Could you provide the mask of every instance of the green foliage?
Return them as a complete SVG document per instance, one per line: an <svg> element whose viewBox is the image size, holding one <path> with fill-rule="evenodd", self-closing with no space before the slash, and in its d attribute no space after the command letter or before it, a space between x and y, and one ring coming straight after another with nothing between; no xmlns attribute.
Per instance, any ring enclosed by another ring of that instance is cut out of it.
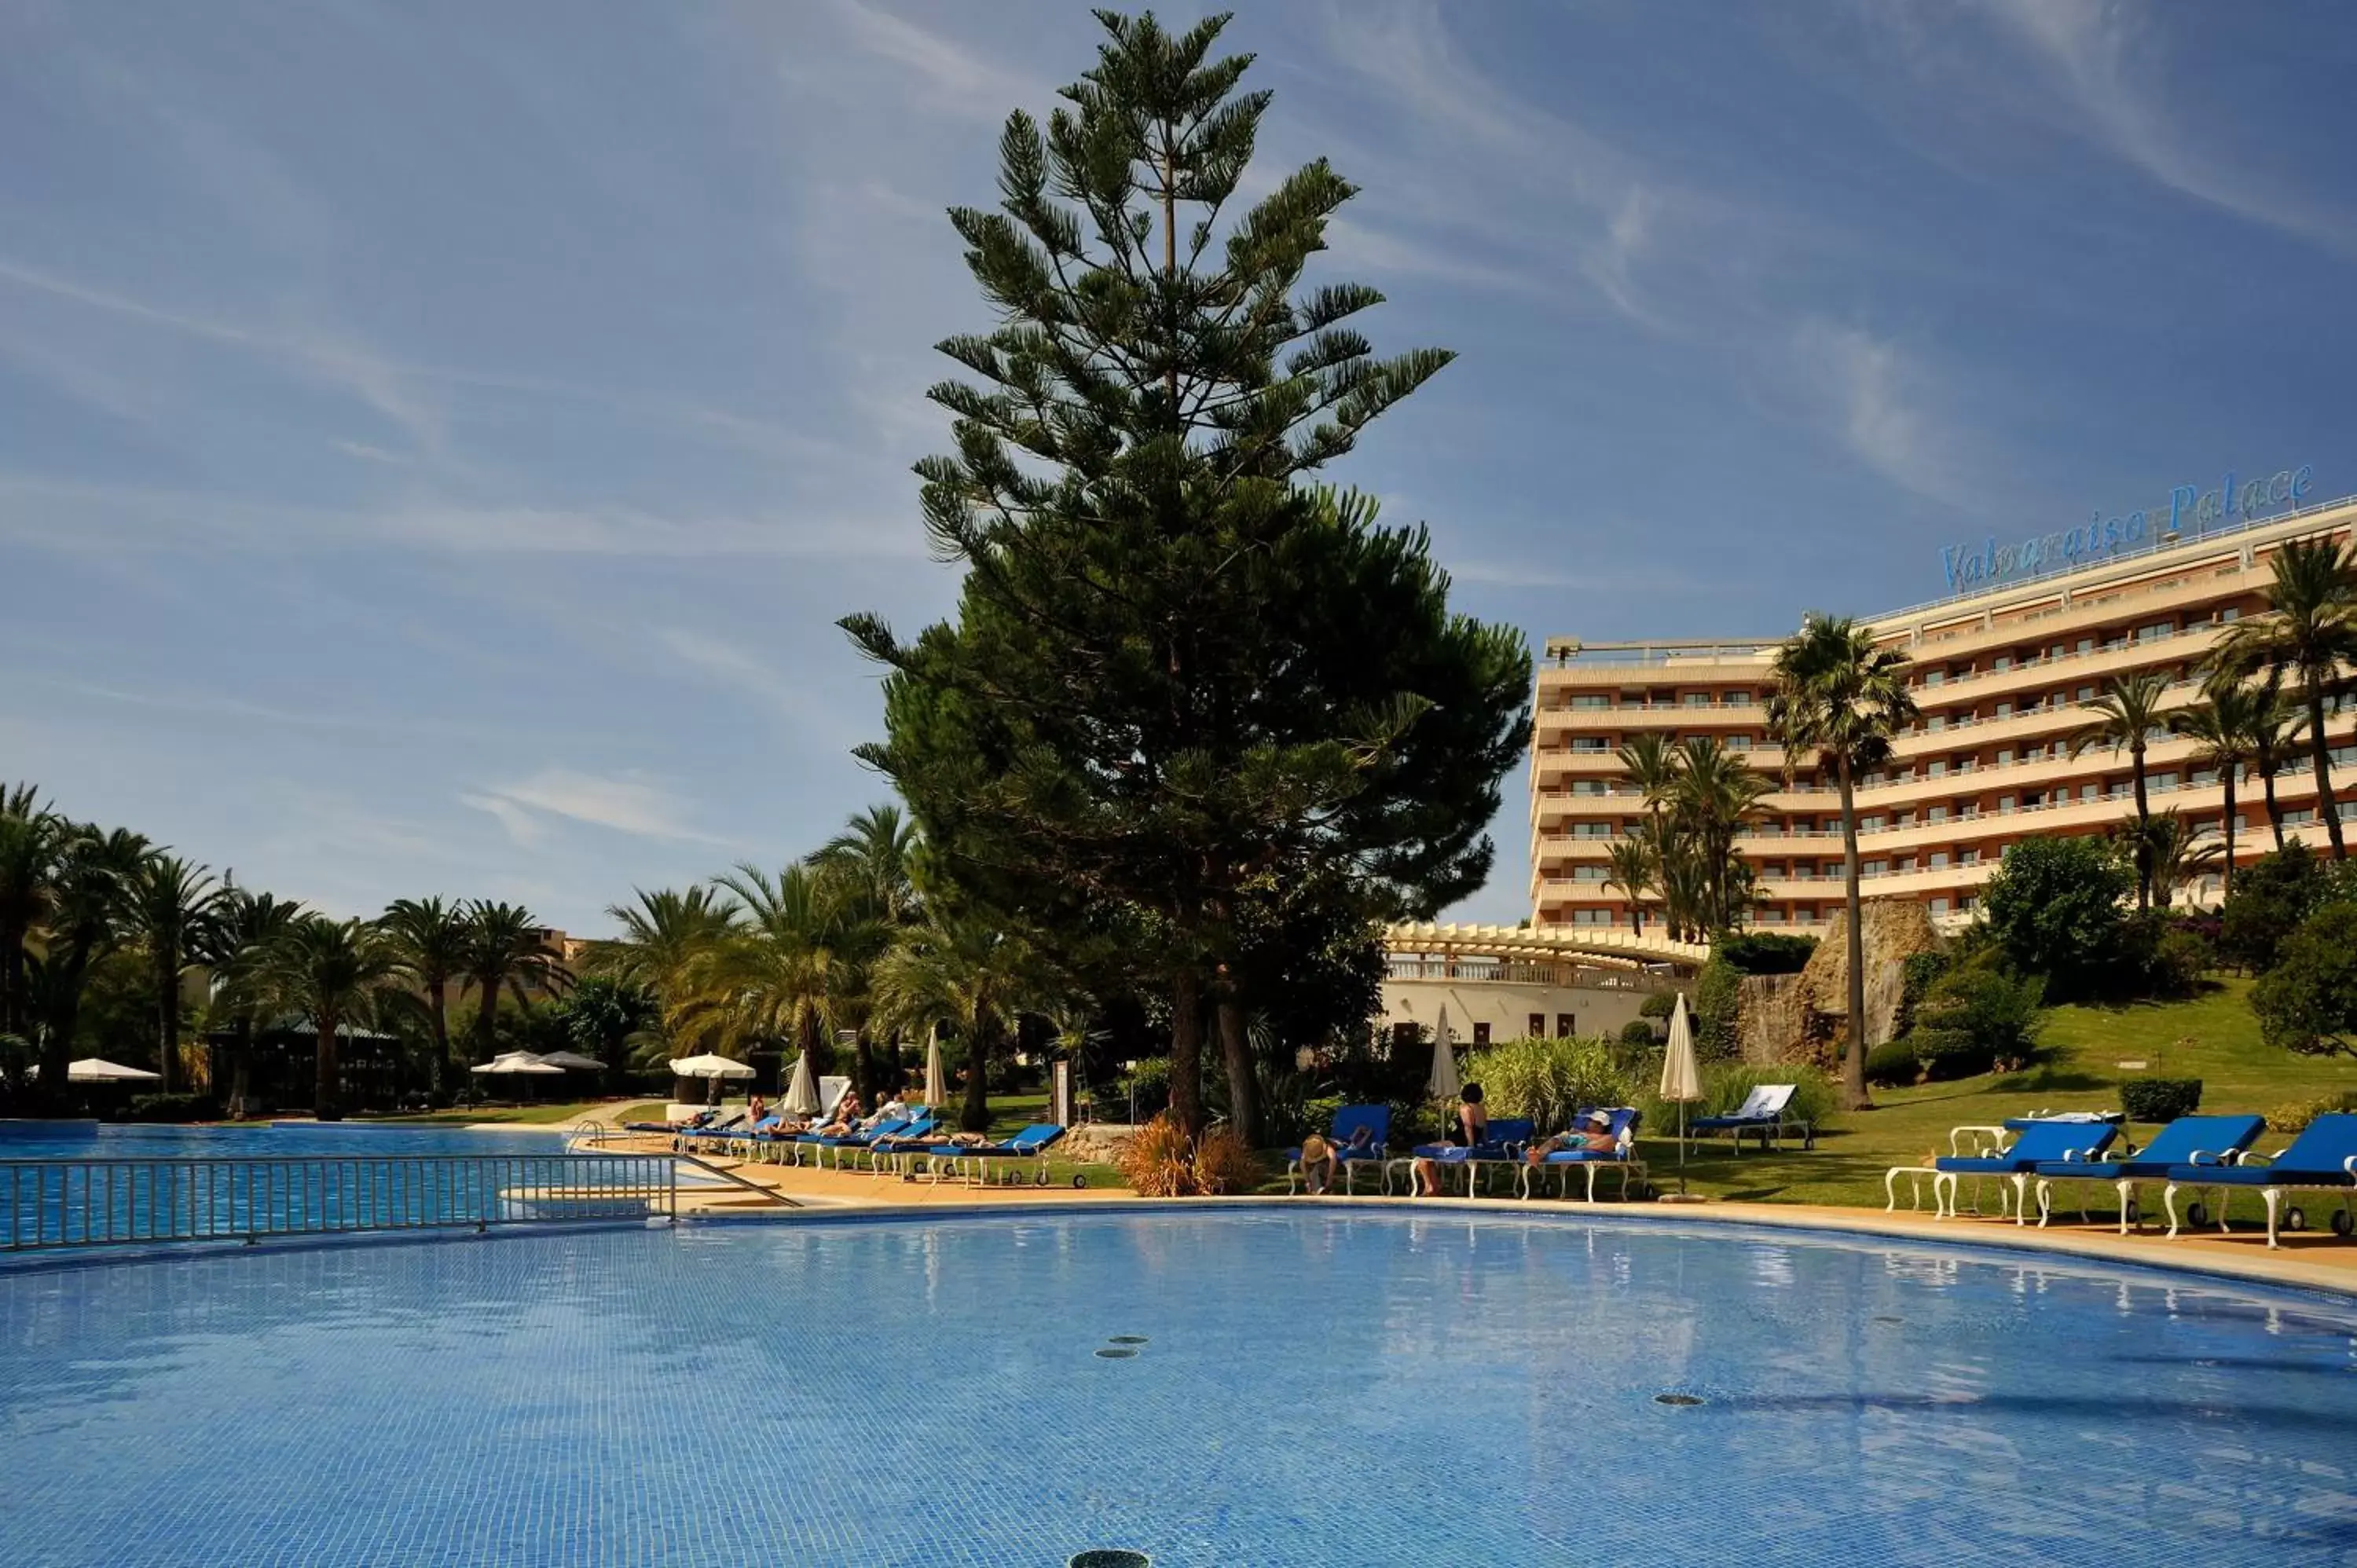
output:
<svg viewBox="0 0 2357 1568"><path fill-rule="evenodd" d="M2357 1092L2335 1092L2287 1102L2271 1109L2266 1115L2266 1127L2272 1132L2295 1134L2303 1131L2318 1117L2357 1110Z"/></svg>
<svg viewBox="0 0 2357 1568"><path fill-rule="evenodd" d="M1641 1017L1625 1024L1620 1035L1620 1043L1628 1047L1652 1047L1660 1044L1661 1036L1652 1022Z"/></svg>
<svg viewBox="0 0 2357 1568"><path fill-rule="evenodd" d="M2311 911L2321 903L2357 895L2357 885L2349 873L2337 873L2302 843L2296 842L2240 869L2222 912L2220 958L2255 975L2274 968L2283 947Z"/></svg>
<svg viewBox="0 0 2357 1568"><path fill-rule="evenodd" d="M125 1120L141 1122L183 1122L217 1120L220 1114L218 1103L212 1094L190 1092L156 1092L135 1096L128 1102Z"/></svg>
<svg viewBox="0 0 2357 1568"><path fill-rule="evenodd" d="M2322 906L2308 916L2281 948L2278 963L2261 978L2252 992L2252 1004L2268 1044L2306 1055L2357 1054L2357 903L2337 902Z"/></svg>
<svg viewBox="0 0 2357 1568"><path fill-rule="evenodd" d="M2122 902L2136 886L2136 876L2108 843L2092 836L2028 838L2007 849L1999 871L1987 882L1983 896L1984 917L1997 946L2016 970L2045 978L2048 991L2058 1002L2105 994L2115 983L2126 918Z"/></svg>
<svg viewBox="0 0 2357 1568"><path fill-rule="evenodd" d="M1705 1063L1734 1060L1739 1054L1739 984L1742 975L1737 968L1715 953L1699 972L1695 984L1692 1007L1695 1043L1698 1059Z"/></svg>
<svg viewBox="0 0 2357 1568"><path fill-rule="evenodd" d="M1713 943L1713 956L1726 961L1741 973L1754 975L1797 973L1804 968L1817 947L1816 938L1803 934L1765 931L1729 931L1719 936Z"/></svg>
<svg viewBox="0 0 2357 1568"><path fill-rule="evenodd" d="M1878 1087L1904 1087L1917 1083L1923 1074L1913 1041L1900 1037L1875 1047L1869 1052L1866 1065L1867 1083Z"/></svg>
<svg viewBox="0 0 2357 1568"><path fill-rule="evenodd" d="M1895 1026L1897 1036L1902 1037L1912 1030L1918 1010L1931 987L1946 973L1955 961L1947 950L1936 950L1909 955L1902 962L1902 992Z"/></svg>
<svg viewBox="0 0 2357 1568"><path fill-rule="evenodd" d="M2120 1095L2121 1109L2131 1122L2159 1125L2193 1113L2199 1109L2202 1090L2202 1080L2147 1078L2131 1079L2122 1084Z"/></svg>
<svg viewBox="0 0 2357 1568"><path fill-rule="evenodd" d="M2025 1063L2036 1047L2044 986L2037 977L2016 977L1988 957L1949 972L1932 984L1917 1008L1915 1024L1907 1038L1923 1072L1935 1080L1974 1076L1997 1066Z"/></svg>
<svg viewBox="0 0 2357 1568"><path fill-rule="evenodd" d="M1669 1019L1674 1011L1677 993L1670 991L1663 991L1647 995L1640 1004L1640 1016L1648 1019Z"/></svg>
<svg viewBox="0 0 2357 1568"><path fill-rule="evenodd" d="M1121 1086L1121 1102L1126 1105L1134 1099L1136 1116L1142 1120L1158 1114L1168 1106L1171 1061L1165 1057L1146 1058L1135 1063Z"/></svg>
<svg viewBox="0 0 2357 1568"><path fill-rule="evenodd" d="M1492 1115L1532 1119L1543 1133L1561 1129L1577 1107L1629 1104L1631 1087L1605 1042L1591 1038L1523 1039L1489 1047L1477 1056L1478 1076Z"/></svg>

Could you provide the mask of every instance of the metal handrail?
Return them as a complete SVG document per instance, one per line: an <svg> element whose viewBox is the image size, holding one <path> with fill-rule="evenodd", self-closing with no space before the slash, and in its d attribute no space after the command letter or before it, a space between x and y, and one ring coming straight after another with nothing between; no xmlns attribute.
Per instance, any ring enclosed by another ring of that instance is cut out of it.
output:
<svg viewBox="0 0 2357 1568"><path fill-rule="evenodd" d="M676 1157L662 1155L342 1155L185 1158L0 1159L0 1252L204 1240L255 1241L276 1237L450 1229L662 1217L676 1221L679 1210Z"/></svg>

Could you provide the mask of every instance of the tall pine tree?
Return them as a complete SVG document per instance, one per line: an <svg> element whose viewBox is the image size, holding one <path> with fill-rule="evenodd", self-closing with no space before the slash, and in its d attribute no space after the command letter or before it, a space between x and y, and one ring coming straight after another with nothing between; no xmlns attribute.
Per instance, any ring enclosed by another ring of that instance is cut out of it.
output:
<svg viewBox="0 0 2357 1568"><path fill-rule="evenodd" d="M952 413L956 454L920 464L925 520L938 554L965 568L958 616L903 645L872 616L844 622L860 646L886 665L887 742L861 750L906 797L943 875L1054 954L1060 931L1120 934L1136 969L1169 990L1173 1112L1190 1131L1200 1126L1203 1025L1217 1023L1238 1128L1256 1132L1243 980L1265 909L1315 886L1366 918L1430 914L1486 877L1499 779L1527 741L1528 657L1520 635L1451 615L1424 532L1378 529L1372 505L1313 483L1369 423L1448 363L1440 349L1381 360L1350 322L1382 297L1363 285L1301 286L1331 216L1354 191L1321 160L1297 171L1245 214L1225 217L1270 96L1236 91L1250 57L1211 58L1224 16L1174 37L1154 20L1098 14L1108 38L1045 129L1018 111L1001 136L1001 209L951 213L998 329L941 345L976 379L937 385L929 395Z"/></svg>

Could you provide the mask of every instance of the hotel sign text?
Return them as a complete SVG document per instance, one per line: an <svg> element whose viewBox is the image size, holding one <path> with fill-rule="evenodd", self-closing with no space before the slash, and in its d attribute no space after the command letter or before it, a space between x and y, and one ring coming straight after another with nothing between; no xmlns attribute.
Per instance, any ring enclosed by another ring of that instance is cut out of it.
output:
<svg viewBox="0 0 2357 1568"><path fill-rule="evenodd" d="M2001 545L1993 536L1981 545L1957 544L1942 549L1943 566L1951 593L1978 588L2091 563L2140 547L2155 535L2170 542L2190 529L2197 533L2237 521L2251 521L2276 511L2298 508L2313 485L2312 464L2240 482L2231 470L2217 488L2205 491L2190 484L2172 489L2166 511L2139 510L2107 518L2097 510L2085 524Z"/></svg>

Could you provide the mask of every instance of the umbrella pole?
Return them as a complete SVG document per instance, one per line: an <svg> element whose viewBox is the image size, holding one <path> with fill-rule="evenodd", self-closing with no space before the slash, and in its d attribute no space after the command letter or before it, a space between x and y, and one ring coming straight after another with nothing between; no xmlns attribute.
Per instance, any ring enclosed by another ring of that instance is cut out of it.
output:
<svg viewBox="0 0 2357 1568"><path fill-rule="evenodd" d="M1679 1103L1679 1181L1681 1197L1685 1196L1687 1191L1684 1169L1686 1158L1686 1143L1684 1121L1684 1103L1682 1100Z"/></svg>

